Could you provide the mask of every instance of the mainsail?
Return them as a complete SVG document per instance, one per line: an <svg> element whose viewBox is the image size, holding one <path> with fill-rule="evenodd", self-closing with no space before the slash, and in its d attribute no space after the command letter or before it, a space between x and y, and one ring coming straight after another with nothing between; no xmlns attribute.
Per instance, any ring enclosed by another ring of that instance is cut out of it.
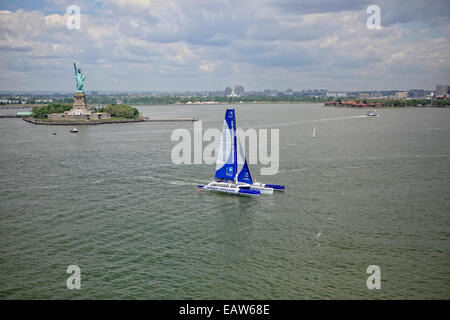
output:
<svg viewBox="0 0 450 320"><path fill-rule="evenodd" d="M218 156L216 166L215 179L224 180L235 180L237 169L236 132L236 122L234 109L227 109L225 115L224 123L223 127L222 136L218 152Z"/></svg>
<svg viewBox="0 0 450 320"><path fill-rule="evenodd" d="M225 118L223 127L222 136L218 152L218 156L216 166L215 179L222 180L230 180L242 183L253 184L253 182L245 156L245 151L236 133L236 118L234 109L226 109Z"/></svg>

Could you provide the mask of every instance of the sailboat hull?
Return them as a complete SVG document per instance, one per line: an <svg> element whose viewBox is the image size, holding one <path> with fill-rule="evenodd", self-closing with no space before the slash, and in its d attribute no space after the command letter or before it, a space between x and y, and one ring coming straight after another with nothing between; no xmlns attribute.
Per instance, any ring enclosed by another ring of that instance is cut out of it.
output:
<svg viewBox="0 0 450 320"><path fill-rule="evenodd" d="M253 190L250 188L245 187L229 183L212 182L207 185L200 185L197 187L201 190L216 192L232 194L238 195L249 196L258 196L262 193L258 190Z"/></svg>

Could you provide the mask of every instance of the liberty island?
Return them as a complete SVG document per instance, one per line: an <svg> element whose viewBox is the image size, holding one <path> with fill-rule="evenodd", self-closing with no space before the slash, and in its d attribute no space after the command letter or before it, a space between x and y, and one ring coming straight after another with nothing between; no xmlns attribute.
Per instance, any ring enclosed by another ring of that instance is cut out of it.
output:
<svg viewBox="0 0 450 320"><path fill-rule="evenodd" d="M87 108L86 99L86 95L83 90L85 78L85 74L82 74L81 69L77 68L76 63L73 63L74 67L76 80L76 90L74 96L74 103L72 109L63 113L54 113L48 114L48 119L57 121L60 120L96 120L107 119L111 118L111 114L104 112L95 112Z"/></svg>

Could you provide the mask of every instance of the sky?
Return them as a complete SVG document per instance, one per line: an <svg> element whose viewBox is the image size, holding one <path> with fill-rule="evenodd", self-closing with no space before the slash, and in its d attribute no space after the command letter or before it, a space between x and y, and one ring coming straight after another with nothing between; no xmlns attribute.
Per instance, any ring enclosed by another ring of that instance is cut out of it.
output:
<svg viewBox="0 0 450 320"><path fill-rule="evenodd" d="M187 91L222 90L227 86L243 85L246 90L285 89L326 89L333 91L434 89L437 84L450 84L450 0L369 0L220 0L68 0L0 0L0 91L17 90L75 91L74 61L86 76L85 91L98 90L131 91ZM67 20L74 20L67 9L72 4L80 7L80 29L67 28ZM380 29L367 28L367 20L373 24L372 12L366 13L370 4L380 7Z"/></svg>

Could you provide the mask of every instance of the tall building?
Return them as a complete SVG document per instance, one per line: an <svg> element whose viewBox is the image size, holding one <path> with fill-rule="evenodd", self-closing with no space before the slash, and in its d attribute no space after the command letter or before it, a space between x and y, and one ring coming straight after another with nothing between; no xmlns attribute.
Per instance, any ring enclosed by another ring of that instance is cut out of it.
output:
<svg viewBox="0 0 450 320"><path fill-rule="evenodd" d="M450 86L448 85L437 85L436 88L435 96L439 96L450 95Z"/></svg>
<svg viewBox="0 0 450 320"><path fill-rule="evenodd" d="M425 91L422 89L412 89L408 91L408 98L416 98L414 99L424 98L425 96Z"/></svg>
<svg viewBox="0 0 450 320"><path fill-rule="evenodd" d="M241 85L236 85L234 89L234 93L238 96L243 96L244 94L244 87Z"/></svg>
<svg viewBox="0 0 450 320"><path fill-rule="evenodd" d="M226 87L224 92L224 96L226 96L231 95L231 94L233 91L234 90L230 87Z"/></svg>

